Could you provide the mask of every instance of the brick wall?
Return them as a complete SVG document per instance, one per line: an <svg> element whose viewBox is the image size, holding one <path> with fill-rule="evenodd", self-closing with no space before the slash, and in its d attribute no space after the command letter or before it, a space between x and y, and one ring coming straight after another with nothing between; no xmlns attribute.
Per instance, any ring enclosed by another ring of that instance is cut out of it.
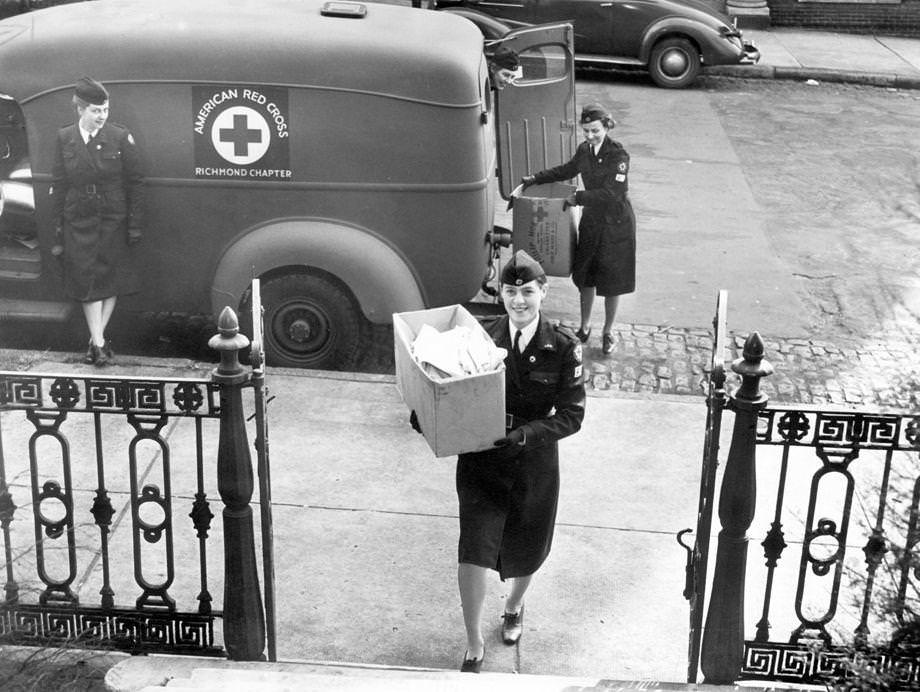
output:
<svg viewBox="0 0 920 692"><path fill-rule="evenodd" d="M920 0L853 0L842 2L819 0L802 1L798 0L768 0L771 22L773 26L810 28L868 34L872 33L893 36L920 37Z"/></svg>

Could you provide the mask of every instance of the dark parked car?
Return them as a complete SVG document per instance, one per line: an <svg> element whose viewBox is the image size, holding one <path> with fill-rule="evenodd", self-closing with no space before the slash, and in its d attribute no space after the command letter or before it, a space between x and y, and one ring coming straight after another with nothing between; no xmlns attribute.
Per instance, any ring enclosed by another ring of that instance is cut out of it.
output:
<svg viewBox="0 0 920 692"><path fill-rule="evenodd" d="M729 18L699 0L437 0L436 8L459 13L475 22L486 38L497 38L503 28L515 28L526 25L568 21L574 25L576 60L583 63L646 68L657 85L669 88L682 88L692 83L703 66L755 63L761 56L753 44L744 40L741 33Z"/></svg>

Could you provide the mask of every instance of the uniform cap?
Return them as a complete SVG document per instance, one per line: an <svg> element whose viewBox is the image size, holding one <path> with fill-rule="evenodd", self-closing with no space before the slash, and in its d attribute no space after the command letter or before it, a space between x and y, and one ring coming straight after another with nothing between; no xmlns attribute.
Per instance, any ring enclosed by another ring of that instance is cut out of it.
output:
<svg viewBox="0 0 920 692"><path fill-rule="evenodd" d="M592 103L583 107L580 118L580 123L585 124L599 120L603 121L606 120L613 124L613 118L604 106L598 103Z"/></svg>
<svg viewBox="0 0 920 692"><path fill-rule="evenodd" d="M545 279L546 275L543 267L526 252L523 250L518 250L502 271L500 279L503 284L520 286L536 279Z"/></svg>
<svg viewBox="0 0 920 692"><path fill-rule="evenodd" d="M94 105L101 105L105 103L109 100L109 94L102 84L91 78L83 76L75 83L75 95L84 102Z"/></svg>
<svg viewBox="0 0 920 692"><path fill-rule="evenodd" d="M493 53L488 56L492 64L501 69L516 70L520 67L520 60L516 52L502 45Z"/></svg>

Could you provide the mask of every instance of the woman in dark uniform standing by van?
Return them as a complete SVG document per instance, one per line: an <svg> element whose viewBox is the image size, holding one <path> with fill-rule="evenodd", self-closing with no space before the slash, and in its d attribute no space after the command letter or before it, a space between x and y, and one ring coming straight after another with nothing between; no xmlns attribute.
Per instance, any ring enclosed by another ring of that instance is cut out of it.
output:
<svg viewBox="0 0 920 692"><path fill-rule="evenodd" d="M567 200L568 204L583 206L577 247L572 270L572 279L580 293L581 321L577 336L584 344L590 336L590 316L596 294L605 297L605 317L602 339L602 353L609 354L613 348L613 326L620 295L635 291L636 233L635 217L628 195L629 155L620 143L608 136L616 123L604 106L595 103L584 107L579 118L585 140L577 149L572 159L562 165L527 176L522 181L525 186L572 179L581 174L583 187Z"/></svg>
<svg viewBox="0 0 920 692"><path fill-rule="evenodd" d="M108 122L109 94L101 83L84 76L76 83L73 99L78 121L58 131L56 156L52 174L52 193L57 222L57 245L52 251L62 257L65 293L81 303L90 338L84 362L102 366L112 362L114 356L110 342L106 339L105 330L114 310L118 296L137 292L136 275L131 264L130 246L141 239L144 180L139 152L133 137L125 127Z"/></svg>

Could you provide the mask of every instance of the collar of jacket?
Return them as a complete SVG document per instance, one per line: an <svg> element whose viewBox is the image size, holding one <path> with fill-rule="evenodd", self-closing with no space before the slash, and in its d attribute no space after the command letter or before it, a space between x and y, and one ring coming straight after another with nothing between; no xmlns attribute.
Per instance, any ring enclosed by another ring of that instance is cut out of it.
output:
<svg viewBox="0 0 920 692"><path fill-rule="evenodd" d="M537 329L527 348L534 346L541 350L548 350L553 351L557 350L554 323L543 316L542 311L538 318L539 322ZM493 333L493 338L496 344L510 349L511 343L510 331L508 325L510 318L506 313L492 323L493 327L488 330Z"/></svg>
<svg viewBox="0 0 920 692"><path fill-rule="evenodd" d="M539 324L537 329L531 342L532 345L536 345L539 349L544 350L555 351L556 347L555 330L552 322L542 316L542 312L539 317Z"/></svg>

